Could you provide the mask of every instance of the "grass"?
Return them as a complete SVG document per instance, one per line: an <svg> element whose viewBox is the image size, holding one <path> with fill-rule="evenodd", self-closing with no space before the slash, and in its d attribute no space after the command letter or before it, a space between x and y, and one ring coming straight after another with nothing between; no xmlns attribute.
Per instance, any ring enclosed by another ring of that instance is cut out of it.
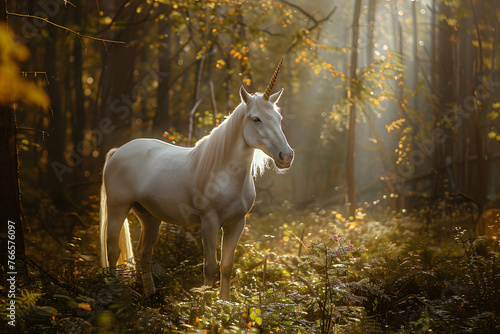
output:
<svg viewBox="0 0 500 334"><path fill-rule="evenodd" d="M403 215L384 210L359 211L356 219L348 220L336 211L319 208L299 211L286 204L267 215L251 215L236 252L230 303L219 301L217 287L203 287L201 235L199 229L163 225L159 242L155 247L153 273L159 293L146 301L135 273L124 268L118 278L105 276L99 266L97 215L90 215L84 220L95 222L86 226L76 225L72 239L60 244L45 235L44 230L34 224L27 238L28 279L20 280L17 304L18 333L115 333L134 332L157 333L389 333L494 333L499 331L500 269L497 242L475 238L470 234L473 216L437 207L420 209ZM7 298L3 295L1 313L6 314ZM96 201L90 201L91 212L97 212ZM137 234L137 226L133 226L133 234Z"/></svg>

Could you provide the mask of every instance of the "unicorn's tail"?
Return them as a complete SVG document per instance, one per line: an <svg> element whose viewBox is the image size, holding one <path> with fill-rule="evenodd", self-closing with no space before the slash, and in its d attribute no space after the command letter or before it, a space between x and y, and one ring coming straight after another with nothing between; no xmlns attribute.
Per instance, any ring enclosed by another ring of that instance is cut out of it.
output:
<svg viewBox="0 0 500 334"><path fill-rule="evenodd" d="M111 156L116 152L117 148L113 148L107 153L103 171L103 180L101 189L100 210L100 232L101 254L101 263L103 268L109 267L109 264L107 250L107 228L108 224L107 205L107 195L104 180L104 171ZM133 251L129 227L129 221L126 219L121 230L120 235L119 245L121 252L117 264L130 264L130 261L133 257Z"/></svg>

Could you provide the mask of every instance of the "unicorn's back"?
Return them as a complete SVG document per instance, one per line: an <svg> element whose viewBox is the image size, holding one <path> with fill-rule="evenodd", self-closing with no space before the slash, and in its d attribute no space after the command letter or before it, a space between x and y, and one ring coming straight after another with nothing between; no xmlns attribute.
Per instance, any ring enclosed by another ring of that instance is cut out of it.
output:
<svg viewBox="0 0 500 334"><path fill-rule="evenodd" d="M175 224L188 224L187 220L182 214L183 207L179 209L179 202L191 202L191 191L194 183L188 163L189 153L192 149L173 145L154 139L135 139L121 146L109 159L103 172L103 178L108 194L108 198L118 202L132 204L136 203L144 206L147 210L160 219ZM194 217L190 217L194 224L199 220Z"/></svg>

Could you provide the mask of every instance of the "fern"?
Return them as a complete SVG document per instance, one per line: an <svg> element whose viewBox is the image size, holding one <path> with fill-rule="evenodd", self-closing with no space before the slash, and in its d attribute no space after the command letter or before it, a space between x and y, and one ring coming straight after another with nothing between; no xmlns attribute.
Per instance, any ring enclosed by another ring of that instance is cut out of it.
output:
<svg viewBox="0 0 500 334"><path fill-rule="evenodd" d="M389 133L395 129L400 129L402 126L406 121L406 119L405 118L401 118L399 119L394 121L390 123L385 125L386 128Z"/></svg>

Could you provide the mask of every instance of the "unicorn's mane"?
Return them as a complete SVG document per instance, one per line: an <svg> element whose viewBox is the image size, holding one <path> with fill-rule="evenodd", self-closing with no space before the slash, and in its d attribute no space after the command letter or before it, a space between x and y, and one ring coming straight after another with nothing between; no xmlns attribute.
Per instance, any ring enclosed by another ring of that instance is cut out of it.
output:
<svg viewBox="0 0 500 334"><path fill-rule="evenodd" d="M237 140L242 131L242 125L245 114L245 104L241 103L220 125L212 130L209 134L198 141L193 149L190 153L191 163L191 167L197 171L196 183L203 192L212 174L223 170L230 162L231 154L238 140ZM262 175L269 163L270 158L260 150L255 149L251 169L252 176Z"/></svg>
<svg viewBox="0 0 500 334"><path fill-rule="evenodd" d="M271 164L272 159L259 149L255 149L252 163L251 168L252 176L255 177L263 175L266 169L272 167L272 162Z"/></svg>

